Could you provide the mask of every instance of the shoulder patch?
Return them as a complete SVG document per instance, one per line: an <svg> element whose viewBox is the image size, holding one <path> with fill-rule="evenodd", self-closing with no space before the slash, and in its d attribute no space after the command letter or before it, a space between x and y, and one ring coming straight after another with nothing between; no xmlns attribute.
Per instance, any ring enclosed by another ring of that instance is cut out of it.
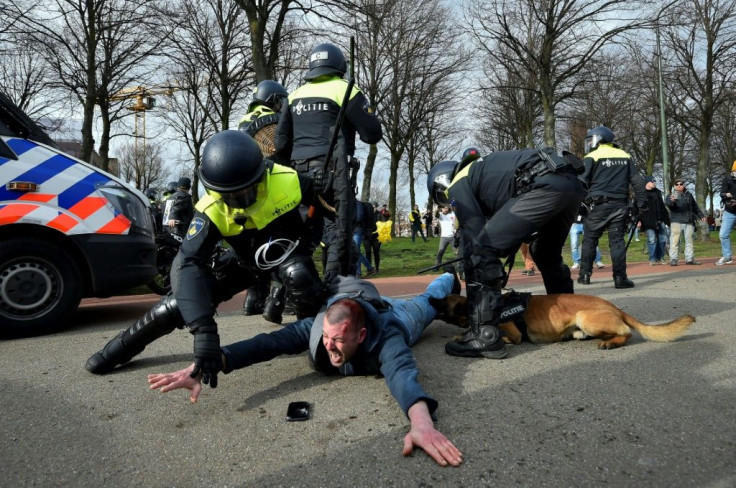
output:
<svg viewBox="0 0 736 488"><path fill-rule="evenodd" d="M367 100L366 102L363 106L363 111L368 114L371 115L375 116L376 114L374 107L371 106Z"/></svg>
<svg viewBox="0 0 736 488"><path fill-rule="evenodd" d="M197 236L205 226L205 221L200 217L194 217L191 222L186 236L187 240L190 240Z"/></svg>

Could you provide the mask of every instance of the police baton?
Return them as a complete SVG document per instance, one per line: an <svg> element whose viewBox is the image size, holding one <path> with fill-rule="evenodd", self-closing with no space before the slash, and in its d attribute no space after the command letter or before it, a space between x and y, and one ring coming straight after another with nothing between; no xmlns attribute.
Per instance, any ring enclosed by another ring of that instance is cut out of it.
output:
<svg viewBox="0 0 736 488"><path fill-rule="evenodd" d="M421 270L417 271L417 274L421 274L431 270L433 270L441 268L447 265L455 263L464 260L464 257L457 257L459 258L452 259L436 265L421 269Z"/></svg>
<svg viewBox="0 0 736 488"><path fill-rule="evenodd" d="M637 220L636 222L632 223L631 228L629 235L628 240L625 247L625 255L627 252L629 247L635 233L635 231L639 222L641 222L641 220Z"/></svg>
<svg viewBox="0 0 736 488"><path fill-rule="evenodd" d="M335 219L341 224L337 231L337 247L338 259L342 275L349 275L353 242L353 232L352 223L355 201L355 195L353 190L350 186L349 171L346 153L343 158L338 157L334 168L335 178L333 185L333 193L337 210ZM355 83L354 70L354 37L350 37L350 67L347 87L337 116L332 135L325 159L325 168L328 169L334 153L344 120L351 94Z"/></svg>

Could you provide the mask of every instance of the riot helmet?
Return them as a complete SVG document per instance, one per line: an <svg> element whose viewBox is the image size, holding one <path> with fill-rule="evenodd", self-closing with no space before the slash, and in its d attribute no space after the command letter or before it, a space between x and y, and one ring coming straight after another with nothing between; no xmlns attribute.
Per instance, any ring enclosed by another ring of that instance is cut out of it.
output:
<svg viewBox="0 0 736 488"><path fill-rule="evenodd" d="M166 189L166 193L171 194L177 191L178 187L178 183L177 181L173 181L168 183L167 184Z"/></svg>
<svg viewBox="0 0 736 488"><path fill-rule="evenodd" d="M304 78L306 81L310 81L320 76L331 74L335 74L344 75L347 70L347 63L345 57L340 48L330 43L322 43L313 48L309 57L309 70Z"/></svg>
<svg viewBox="0 0 736 488"><path fill-rule="evenodd" d="M588 131L585 140L585 150L586 154L591 151L596 149L600 143L612 143L615 137L613 132L608 128L602 125Z"/></svg>
<svg viewBox="0 0 736 488"><path fill-rule="evenodd" d="M427 187L429 194L437 205L450 208L451 204L449 198L446 192L452 183L452 179L458 165L457 161L446 160L438 163L429 170L427 181Z"/></svg>
<svg viewBox="0 0 736 488"><path fill-rule="evenodd" d="M181 177L178 181L178 188L182 189L187 190L191 189L191 179L187 177Z"/></svg>
<svg viewBox="0 0 736 488"><path fill-rule="evenodd" d="M463 151L460 163L457 169L457 172L461 170L469 164L474 161L481 158L479 149L471 146L467 148Z"/></svg>
<svg viewBox="0 0 736 488"><path fill-rule="evenodd" d="M265 105L275 112L279 112L281 110L284 100L288 98L288 93L284 87L278 82L271 80L264 80L258 84L254 91L253 99L248 108L248 112L253 111L258 105Z"/></svg>
<svg viewBox="0 0 736 488"><path fill-rule="evenodd" d="M157 199L157 193L155 189L149 187L144 190L144 195L148 198L149 198L150 202L155 202Z"/></svg>
<svg viewBox="0 0 736 488"><path fill-rule="evenodd" d="M256 200L258 185L265 173L265 165L261 151L253 138L244 132L236 130L226 130L213 135L207 142L203 150L202 159L199 169L199 176L202 183L207 190L217 192L228 206L235 208L246 208L252 205Z"/></svg>

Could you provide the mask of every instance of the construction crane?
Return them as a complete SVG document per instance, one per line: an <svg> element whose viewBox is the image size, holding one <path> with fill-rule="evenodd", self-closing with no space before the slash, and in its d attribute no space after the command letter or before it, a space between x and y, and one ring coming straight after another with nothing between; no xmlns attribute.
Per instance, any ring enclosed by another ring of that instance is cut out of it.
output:
<svg viewBox="0 0 736 488"><path fill-rule="evenodd" d="M181 87L173 86L159 86L148 88L141 86L136 86L120 90L109 97L110 101L130 100L133 102L125 108L134 112L134 129L133 133L135 145L135 157L138 158L139 140L142 142L142 154L145 159L146 143L146 112L156 107L156 100L155 95L172 96L175 91L183 89Z"/></svg>

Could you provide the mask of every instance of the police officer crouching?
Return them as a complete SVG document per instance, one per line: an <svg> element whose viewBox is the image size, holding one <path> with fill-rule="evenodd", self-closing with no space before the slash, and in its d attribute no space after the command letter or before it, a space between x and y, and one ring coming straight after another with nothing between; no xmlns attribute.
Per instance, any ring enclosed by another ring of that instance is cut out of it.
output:
<svg viewBox="0 0 736 488"><path fill-rule="evenodd" d="M203 373L203 381L215 387L217 383L216 373L221 369L219 337L214 317L217 305L255 283L256 260L263 266L279 266L279 277L287 289L286 297L297 307L297 316L314 316L323 303L324 288L310 255L309 236L305 219L307 214L303 206L311 203L313 193L311 180L299 176L294 170L263 159L259 148L250 136L240 131L223 131L211 137L205 146L198 175L208 193L196 204L196 212L172 267L171 279L172 291L133 325L119 334L86 362L86 370L96 374L104 374L129 361L156 339L186 325L194 336L195 374ZM214 266L210 265L215 247L220 240L225 240L232 250Z"/></svg>
<svg viewBox="0 0 736 488"><path fill-rule="evenodd" d="M440 162L430 170L427 183L429 192L438 206L454 206L461 233L461 253L465 273L469 331L457 340L446 344L445 353L455 356L500 359L508 355L498 327L502 305L502 290L508 278L500 258L513 256L524 242L530 242L530 252L542 275L547 293L574 293L570 269L563 262L562 249L583 196L583 186L576 176L583 163L569 153L557 154L549 148L544 150L530 149L496 152L479 159L467 158L465 164L449 161Z"/></svg>

